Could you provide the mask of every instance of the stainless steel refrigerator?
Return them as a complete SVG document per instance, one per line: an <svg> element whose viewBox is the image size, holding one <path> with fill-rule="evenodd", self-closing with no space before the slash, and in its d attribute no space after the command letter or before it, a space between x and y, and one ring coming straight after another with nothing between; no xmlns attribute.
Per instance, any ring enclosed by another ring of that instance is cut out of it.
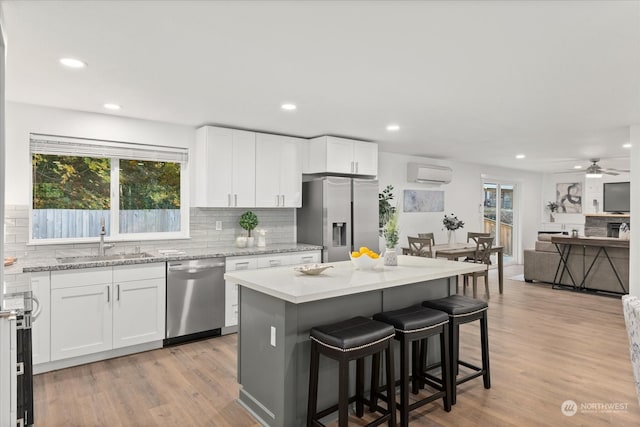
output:
<svg viewBox="0 0 640 427"><path fill-rule="evenodd" d="M379 253L378 222L378 184L377 180L339 177L322 177L303 183L302 194L302 208L297 209L297 238L298 242L320 245L324 246L322 262L328 262L349 260L349 251L358 250L361 246L365 246Z"/></svg>

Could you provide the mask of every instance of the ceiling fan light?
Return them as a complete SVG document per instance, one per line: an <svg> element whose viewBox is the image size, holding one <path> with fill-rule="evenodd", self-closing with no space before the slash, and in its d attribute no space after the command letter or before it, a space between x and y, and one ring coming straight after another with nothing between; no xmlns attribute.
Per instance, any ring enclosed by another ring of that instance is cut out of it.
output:
<svg viewBox="0 0 640 427"><path fill-rule="evenodd" d="M586 178L602 178L602 174L600 173L587 173L586 176Z"/></svg>

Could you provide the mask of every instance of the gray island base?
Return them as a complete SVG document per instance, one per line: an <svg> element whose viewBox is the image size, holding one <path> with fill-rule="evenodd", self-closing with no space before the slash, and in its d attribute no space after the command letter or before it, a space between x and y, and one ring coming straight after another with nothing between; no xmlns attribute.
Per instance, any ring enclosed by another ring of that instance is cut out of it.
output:
<svg viewBox="0 0 640 427"><path fill-rule="evenodd" d="M309 332L312 327L344 320L358 315L369 316L381 311L391 310L450 295L455 291L456 276L483 268L475 264L417 257L399 256L399 267L378 267L370 271L357 271L350 262L331 263L334 267L319 276L303 276L289 267L275 268L268 271L250 271L227 273L225 279L240 284L239 294L238 381L240 385L239 402L263 424L271 426L306 426L310 346ZM325 408L337 402L337 362L321 357L318 408ZM438 345L436 339L430 347L429 357L438 358Z"/></svg>

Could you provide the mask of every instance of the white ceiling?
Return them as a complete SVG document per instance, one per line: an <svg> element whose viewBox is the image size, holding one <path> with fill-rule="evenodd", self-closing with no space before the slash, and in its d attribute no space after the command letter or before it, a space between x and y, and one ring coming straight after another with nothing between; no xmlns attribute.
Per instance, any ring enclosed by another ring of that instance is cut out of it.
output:
<svg viewBox="0 0 640 427"><path fill-rule="evenodd" d="M331 134L377 141L385 151L535 170L557 171L573 165L572 159L609 158L602 166L628 167L629 151L620 146L629 140L628 126L640 123L640 1L471 2L362 1L2 1L8 48L6 80L7 99L13 101L106 113L101 104L114 101L124 107L117 115L190 125L215 124L309 137ZM67 70L58 64L59 57L73 56L89 63L85 70ZM284 101L298 104L297 112L282 112L279 107ZM391 122L401 125L401 131L389 134L384 127ZM515 161L516 153L526 153L527 159Z"/></svg>

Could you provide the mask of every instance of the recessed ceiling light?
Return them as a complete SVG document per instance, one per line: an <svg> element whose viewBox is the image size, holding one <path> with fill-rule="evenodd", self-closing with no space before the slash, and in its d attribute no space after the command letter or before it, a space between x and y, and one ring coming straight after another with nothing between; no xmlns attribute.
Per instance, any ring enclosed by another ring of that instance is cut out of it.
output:
<svg viewBox="0 0 640 427"><path fill-rule="evenodd" d="M290 103L286 103L281 105L281 109L287 111L292 111L297 109L297 106L294 104Z"/></svg>
<svg viewBox="0 0 640 427"><path fill-rule="evenodd" d="M523 154L518 154L514 157L517 159L524 159L526 156Z"/></svg>
<svg viewBox="0 0 640 427"><path fill-rule="evenodd" d="M61 64L67 67L72 68L78 69L80 68L84 68L88 65L86 63L80 60L73 58L61 58L59 61Z"/></svg>
<svg viewBox="0 0 640 427"><path fill-rule="evenodd" d="M581 165L576 165L572 168L577 169L582 169L583 166Z"/></svg>
<svg viewBox="0 0 640 427"><path fill-rule="evenodd" d="M391 125L387 125L386 130L389 131L398 131L400 128L400 126L396 124L389 124Z"/></svg>
<svg viewBox="0 0 640 427"><path fill-rule="evenodd" d="M625 143L624 145L623 143L623 148L631 148L632 146L632 144L630 143Z"/></svg>
<svg viewBox="0 0 640 427"><path fill-rule="evenodd" d="M111 103L106 103L102 106L105 108L111 110L120 110L121 108L121 106L117 104Z"/></svg>

